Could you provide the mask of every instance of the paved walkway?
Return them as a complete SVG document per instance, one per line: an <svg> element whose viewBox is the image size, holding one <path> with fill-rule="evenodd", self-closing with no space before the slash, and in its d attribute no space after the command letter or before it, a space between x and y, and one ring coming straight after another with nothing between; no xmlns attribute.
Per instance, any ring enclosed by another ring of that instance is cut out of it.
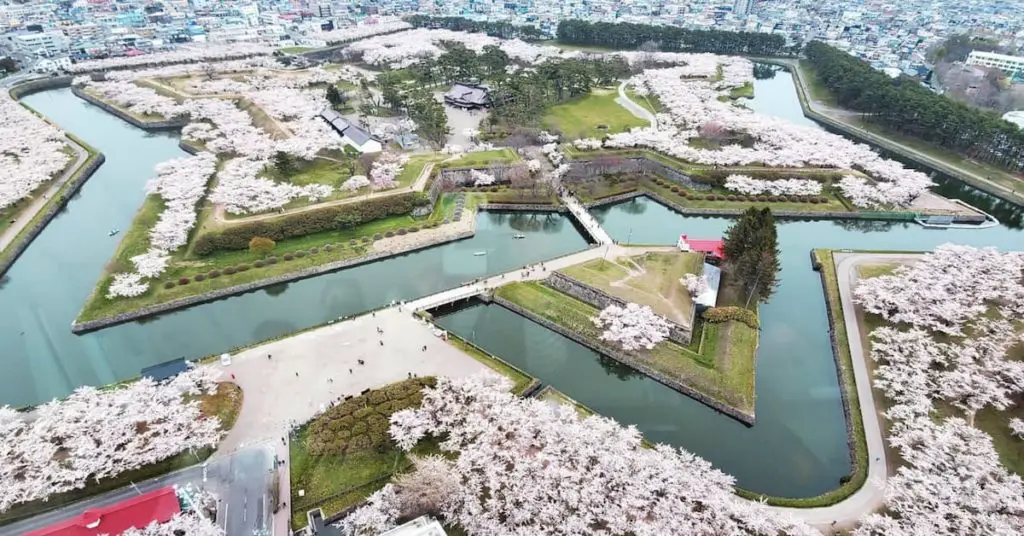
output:
<svg viewBox="0 0 1024 536"><path fill-rule="evenodd" d="M14 242L20 232L27 227L36 214L44 210L46 205L57 193L77 170L84 164L88 157L88 151L66 136L66 143L75 153L74 162L63 171L58 180L52 181L49 187L41 195L37 195L33 198L31 203L16 214L15 222L3 230L0 234L0 251L4 250Z"/></svg>
<svg viewBox="0 0 1024 536"><path fill-rule="evenodd" d="M916 262L921 255L854 253L834 253L834 258L845 325L848 337L859 402L868 450L868 475L865 484L847 499L829 507L805 509L793 508L777 508L825 531L840 529L852 529L859 519L883 506L885 488L888 476L885 442L883 434L882 409L875 406L870 373L867 364L869 357L862 345L862 335L855 308L852 293L858 278L857 268L862 265L899 263L904 264Z"/></svg>
<svg viewBox="0 0 1024 536"><path fill-rule="evenodd" d="M602 245L613 244L614 240L607 233L599 223L589 213L579 202L575 197L563 192L560 198L576 219L582 224L597 243Z"/></svg>
<svg viewBox="0 0 1024 536"><path fill-rule="evenodd" d="M628 110L636 117L649 121L652 128L656 130L658 126L655 115L642 106L631 100L625 91L626 82L622 81L618 87L618 96L615 101Z"/></svg>

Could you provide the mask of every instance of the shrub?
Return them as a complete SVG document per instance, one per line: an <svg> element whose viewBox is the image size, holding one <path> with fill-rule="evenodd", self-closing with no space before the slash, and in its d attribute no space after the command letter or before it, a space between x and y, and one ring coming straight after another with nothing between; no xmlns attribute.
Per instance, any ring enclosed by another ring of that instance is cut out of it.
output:
<svg viewBox="0 0 1024 536"><path fill-rule="evenodd" d="M276 257L272 257L266 260L268 265L273 265L278 263L278 259Z"/></svg>
<svg viewBox="0 0 1024 536"><path fill-rule="evenodd" d="M302 258L306 256L308 252L301 250L297 250L294 254L296 258Z"/></svg>
<svg viewBox="0 0 1024 536"><path fill-rule="evenodd" d="M186 285L190 283L190 279L187 277L180 277L178 281L178 285Z"/></svg>
<svg viewBox="0 0 1024 536"><path fill-rule="evenodd" d="M195 275L194 278L195 281L198 282L204 281L206 279L206 275L205 275L201 273Z"/></svg>
<svg viewBox="0 0 1024 536"><path fill-rule="evenodd" d="M373 239L375 240L379 240L382 238L382 234L380 233L376 233L373 235Z"/></svg>
<svg viewBox="0 0 1024 536"><path fill-rule="evenodd" d="M236 269L233 267L226 267L228 268L224 268L223 273L226 275L232 275L236 273Z"/></svg>
<svg viewBox="0 0 1024 536"><path fill-rule="evenodd" d="M330 252L331 251L335 248L335 246L331 244L327 244L323 246L323 250L326 251Z"/></svg>
<svg viewBox="0 0 1024 536"><path fill-rule="evenodd" d="M392 237L394 236L394 232L392 231L388 231L385 233L385 237Z"/></svg>
<svg viewBox="0 0 1024 536"><path fill-rule="evenodd" d="M278 242L288 239L324 231L350 228L363 223L388 217L409 214L415 207L430 203L428 197L419 191L370 199L362 202L327 206L307 211L289 214L278 218L263 220L232 226L221 231L204 233L196 241L194 251L199 255L208 255L216 251L227 250L246 250L253 237L264 237Z"/></svg>
<svg viewBox="0 0 1024 536"><path fill-rule="evenodd" d="M172 281L169 280L164 282L164 289L168 289L172 288L176 286L176 282Z"/></svg>
<svg viewBox="0 0 1024 536"><path fill-rule="evenodd" d="M283 259L286 261L290 261L294 259L295 258L293 254L289 253L283 256Z"/></svg>
<svg viewBox="0 0 1024 536"><path fill-rule="evenodd" d="M677 186L674 185L669 187L670 191L671 191L674 193L679 193L680 189L678 186Z"/></svg>
<svg viewBox="0 0 1024 536"><path fill-rule="evenodd" d="M727 198L728 201L737 201L737 199L738 199L736 195L728 195Z"/></svg>
<svg viewBox="0 0 1024 536"><path fill-rule="evenodd" d="M398 230L398 235L403 235L407 234L407 230L403 228Z"/></svg>
<svg viewBox="0 0 1024 536"><path fill-rule="evenodd" d="M417 226L414 226L409 228L409 232L412 233L413 233L417 232L421 230L421 227Z"/></svg>
<svg viewBox="0 0 1024 536"><path fill-rule="evenodd" d="M312 247L309 251L310 254L315 254L319 253L319 248L317 247Z"/></svg>
<svg viewBox="0 0 1024 536"><path fill-rule="evenodd" d="M253 265L256 268L262 268L265 264L263 261L259 260L258 260L254 262Z"/></svg>
<svg viewBox="0 0 1024 536"><path fill-rule="evenodd" d="M235 268L237 272L242 272L246 271L250 269L250 265L246 264L240 264Z"/></svg>
<svg viewBox="0 0 1024 536"><path fill-rule="evenodd" d="M354 247L359 242L355 239L350 239L348 242L350 247Z"/></svg>
<svg viewBox="0 0 1024 536"><path fill-rule="evenodd" d="M745 324L753 329L758 329L759 325L758 319L756 313L748 309L734 306L726 306L724 307L713 307L706 309L702 315L707 322L714 323L720 323L728 321L737 321Z"/></svg>
<svg viewBox="0 0 1024 536"><path fill-rule="evenodd" d="M276 245L275 241L269 238L261 236L254 236L249 242L248 248L250 252L262 256L269 254L273 250Z"/></svg>

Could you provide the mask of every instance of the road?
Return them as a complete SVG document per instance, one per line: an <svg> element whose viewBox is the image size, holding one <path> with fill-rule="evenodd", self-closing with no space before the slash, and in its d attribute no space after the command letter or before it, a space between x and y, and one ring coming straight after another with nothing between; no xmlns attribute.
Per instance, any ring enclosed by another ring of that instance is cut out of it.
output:
<svg viewBox="0 0 1024 536"><path fill-rule="evenodd" d="M618 96L615 101L631 112L636 117L649 121L652 128L657 130L657 120L654 114L642 106L631 100L625 91L626 82L622 82L618 87Z"/></svg>
<svg viewBox="0 0 1024 536"><path fill-rule="evenodd" d="M30 518L24 521L0 527L0 536L17 536L76 516L89 509L108 505L167 486L185 487L190 486L196 489L206 489L216 494L219 499L218 508L218 522L228 535L250 535L269 534L270 515L273 505L269 493L273 463L273 449L265 444L236 452L232 455L209 460L206 464L197 465L78 502L72 505Z"/></svg>
<svg viewBox="0 0 1024 536"><path fill-rule="evenodd" d="M4 229L0 236L0 251L4 250L12 244L18 236L31 222L34 216L45 209L46 205L57 193L70 178L88 159L88 152L74 141L66 137L66 143L76 153L73 164L66 167L57 180L51 181L50 186L40 195L33 197L31 203L18 212L14 223Z"/></svg>
<svg viewBox="0 0 1024 536"><path fill-rule="evenodd" d="M858 322L852 294L858 278L857 268L862 265L876 264L915 263L921 255L858 253L833 253L845 326L848 337L854 375L867 444L868 474L865 484L851 496L830 507L802 509L798 508L776 508L823 530L851 529L861 517L882 507L884 503L885 486L889 475L886 456L885 441L883 434L882 409L875 406L871 378L867 362L870 358L863 347L861 328Z"/></svg>
<svg viewBox="0 0 1024 536"><path fill-rule="evenodd" d="M772 63L786 65L794 75L801 100L810 110L842 124L847 128L870 140L874 143L890 150L910 154L928 165L941 171L946 169L949 174L962 176L984 185L1002 195L1019 203L1024 203L1024 195L1015 189L993 181L986 176L973 172L958 165L954 162L939 159L919 151L912 147L866 130L851 124L848 120L853 116L860 116L861 114L828 105L814 98L804 78L798 61L785 59L771 59Z"/></svg>

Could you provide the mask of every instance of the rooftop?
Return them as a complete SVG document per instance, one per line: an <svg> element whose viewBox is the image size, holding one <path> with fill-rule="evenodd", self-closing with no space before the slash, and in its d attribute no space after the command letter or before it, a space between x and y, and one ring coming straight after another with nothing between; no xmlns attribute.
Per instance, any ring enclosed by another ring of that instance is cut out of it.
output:
<svg viewBox="0 0 1024 536"><path fill-rule="evenodd" d="M155 521L159 523L165 523L181 511L179 502L175 490L169 486L144 494L108 506L86 510L77 516L63 522L30 532L25 536L97 536L102 534L116 536L131 528L142 528Z"/></svg>

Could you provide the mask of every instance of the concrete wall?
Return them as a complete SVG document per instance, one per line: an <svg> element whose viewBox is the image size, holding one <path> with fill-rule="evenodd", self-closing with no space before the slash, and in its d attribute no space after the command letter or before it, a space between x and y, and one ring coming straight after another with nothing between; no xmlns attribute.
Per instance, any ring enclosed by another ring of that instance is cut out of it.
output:
<svg viewBox="0 0 1024 536"><path fill-rule="evenodd" d="M38 92L56 88L71 87L72 76L60 76L41 79L20 83L10 89L9 92L12 97L17 100L27 95Z"/></svg>
<svg viewBox="0 0 1024 536"><path fill-rule="evenodd" d="M607 346L598 341L593 340L545 319L499 296L494 296L494 302L522 316L570 339L592 350L617 361L646 375L658 382L684 394L712 408L749 426L753 426L755 422L755 415L742 412L716 400L682 383L667 377L647 366L635 358L620 351Z"/></svg>
<svg viewBox="0 0 1024 536"><path fill-rule="evenodd" d="M574 180L579 180L606 174L627 174L647 176L651 175L663 177L691 189L702 191L710 190L711 186L694 180L693 178L677 170L644 156L628 157L604 156L606 157L580 158L570 161L570 168L566 175L564 180L570 184Z"/></svg>
<svg viewBox="0 0 1024 536"><path fill-rule="evenodd" d="M141 120L105 102L96 98L77 87L72 87L72 91L76 96L133 125L146 130L170 130L179 129L189 123L188 119L170 119L155 121L149 121Z"/></svg>
<svg viewBox="0 0 1024 536"><path fill-rule="evenodd" d="M587 303L599 309L603 309L611 305L625 307L628 302L592 286L558 272L552 272L542 283L546 285ZM684 346L690 344L692 337L692 326L685 326L666 318L670 326L669 339ZM691 306L691 323L693 316L694 310Z"/></svg>
<svg viewBox="0 0 1024 536"><path fill-rule="evenodd" d="M495 176L495 184L500 184L509 183L512 173L517 170L522 170L526 172L525 165L521 164L510 165L486 166L468 168L446 169L441 169L438 177L441 181L445 181L455 186L472 186L474 181L472 177L472 171L478 171Z"/></svg>

